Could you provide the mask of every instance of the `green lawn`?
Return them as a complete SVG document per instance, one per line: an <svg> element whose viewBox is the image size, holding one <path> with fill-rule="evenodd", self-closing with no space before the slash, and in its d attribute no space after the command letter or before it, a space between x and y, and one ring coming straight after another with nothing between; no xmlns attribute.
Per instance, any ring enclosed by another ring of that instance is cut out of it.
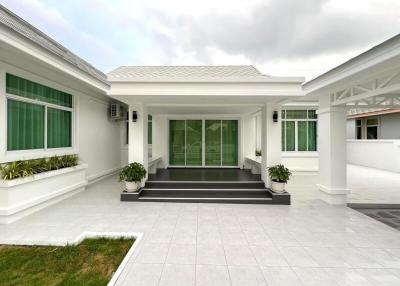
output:
<svg viewBox="0 0 400 286"><path fill-rule="evenodd" d="M86 285L106 285L133 243L133 239L121 239L98 238L96 239L87 239L75 246L55 247L57 246L12 246L0 245L0 285Z"/></svg>

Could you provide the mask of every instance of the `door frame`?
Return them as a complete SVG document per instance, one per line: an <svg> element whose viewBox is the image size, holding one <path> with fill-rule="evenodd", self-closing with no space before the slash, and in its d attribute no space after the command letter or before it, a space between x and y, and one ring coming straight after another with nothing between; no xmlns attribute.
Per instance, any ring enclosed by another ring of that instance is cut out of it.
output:
<svg viewBox="0 0 400 286"><path fill-rule="evenodd" d="M222 115L171 115L167 117L167 147L167 155L168 161L167 168L240 168L241 159L242 155L241 140L241 116L237 115L228 115L230 116ZM205 120L236 120L238 123L238 142L237 146L238 150L237 149L238 159L238 165L234 166L206 166L205 163ZM200 166L173 165L170 165L170 150L169 146L170 142L170 120L202 120L202 165Z"/></svg>

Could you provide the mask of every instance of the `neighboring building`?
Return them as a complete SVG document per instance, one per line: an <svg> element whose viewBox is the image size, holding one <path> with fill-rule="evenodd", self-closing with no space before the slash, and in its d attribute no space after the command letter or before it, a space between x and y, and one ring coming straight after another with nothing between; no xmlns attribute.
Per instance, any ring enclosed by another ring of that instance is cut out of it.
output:
<svg viewBox="0 0 400 286"><path fill-rule="evenodd" d="M349 108L394 108L400 107L400 35L392 38L311 81L304 83L304 77L278 77L263 74L252 66L122 66L105 75L25 21L1 6L0 11L0 113L3 118L0 122L0 163L67 154L78 154L81 161L79 168L8 182L0 181L0 222L9 222L84 189L86 185L114 173L129 162L140 162L152 174L159 168L174 168L178 174L184 168L212 169L216 177L222 169L236 169L251 168L254 173L261 173L260 182L263 188L271 183L266 174L266 167L283 163L299 174L318 174L318 187L329 203L345 203L348 191L346 177L346 113ZM380 115L381 124L361 123L361 138L367 134L379 136L386 133L382 128L383 117L392 115ZM261 150L262 157L255 157L255 150ZM222 183L230 178L221 176Z"/></svg>
<svg viewBox="0 0 400 286"><path fill-rule="evenodd" d="M365 139L371 140L376 139L400 139L400 109L376 109L358 110L354 109L349 111L348 115L347 130L347 139L356 139L360 140Z"/></svg>

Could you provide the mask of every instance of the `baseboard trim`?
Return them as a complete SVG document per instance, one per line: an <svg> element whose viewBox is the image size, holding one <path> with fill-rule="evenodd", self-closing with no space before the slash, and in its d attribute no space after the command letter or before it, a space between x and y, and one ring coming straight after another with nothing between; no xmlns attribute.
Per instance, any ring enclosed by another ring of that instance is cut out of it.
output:
<svg viewBox="0 0 400 286"><path fill-rule="evenodd" d="M115 174L121 170L121 167L118 167L104 171L101 172L87 177L88 183L88 185L90 185L99 181L107 177L111 176Z"/></svg>

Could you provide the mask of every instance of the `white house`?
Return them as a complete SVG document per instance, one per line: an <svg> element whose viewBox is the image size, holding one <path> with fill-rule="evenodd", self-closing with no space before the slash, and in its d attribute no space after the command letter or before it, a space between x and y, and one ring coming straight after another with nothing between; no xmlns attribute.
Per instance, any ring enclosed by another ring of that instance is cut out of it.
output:
<svg viewBox="0 0 400 286"><path fill-rule="evenodd" d="M395 108L400 106L400 35L392 38L309 82L300 77L278 77L262 74L252 66L128 66L120 67L106 75L89 64L2 6L0 12L0 113L3 118L0 122L0 163L67 154L79 154L80 166L0 183L0 222L9 222L84 189L86 185L116 172L128 162L140 162L153 174L159 169L170 168L182 173L189 168L226 170L251 169L254 174L260 173L262 180L268 187L270 183L265 171L267 167L283 162L299 175L318 174L318 187L330 203L345 203L348 190L346 180L346 114L349 109ZM110 104L118 110L110 117ZM255 150L261 150L261 158L255 158Z"/></svg>

